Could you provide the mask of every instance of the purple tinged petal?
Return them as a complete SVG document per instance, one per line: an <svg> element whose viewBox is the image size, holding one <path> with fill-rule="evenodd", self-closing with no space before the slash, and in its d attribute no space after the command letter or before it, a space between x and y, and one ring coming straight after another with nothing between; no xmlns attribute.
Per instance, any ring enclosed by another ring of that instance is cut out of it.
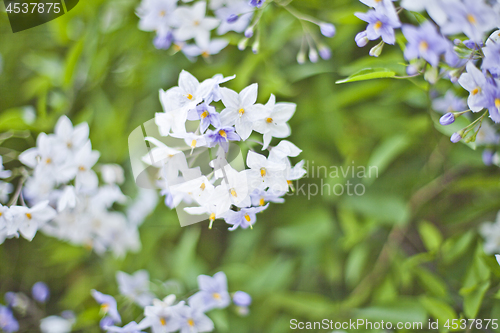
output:
<svg viewBox="0 0 500 333"><path fill-rule="evenodd" d="M454 123L455 119L455 117L453 113L449 112L442 116L439 121L441 125L445 126Z"/></svg>
<svg viewBox="0 0 500 333"><path fill-rule="evenodd" d="M252 304L252 300L251 296L247 293L242 291L238 291L234 293L233 298L233 303L238 306L246 307Z"/></svg>
<svg viewBox="0 0 500 333"><path fill-rule="evenodd" d="M41 303L44 303L49 299L50 295L50 291L47 285L43 282L38 282L33 285L32 290L32 295L35 300Z"/></svg>
<svg viewBox="0 0 500 333"><path fill-rule="evenodd" d="M323 22L319 24L321 32L325 37L329 37L330 38L334 36L336 32L335 26L334 25L330 23Z"/></svg>
<svg viewBox="0 0 500 333"><path fill-rule="evenodd" d="M451 142L456 143L460 141L461 139L462 141L462 136L458 133L453 133L450 139Z"/></svg>

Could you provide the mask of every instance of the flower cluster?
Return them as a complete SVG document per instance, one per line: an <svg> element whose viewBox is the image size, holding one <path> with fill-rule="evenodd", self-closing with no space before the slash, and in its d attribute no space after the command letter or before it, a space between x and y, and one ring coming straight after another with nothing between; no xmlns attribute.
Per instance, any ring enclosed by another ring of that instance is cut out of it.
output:
<svg viewBox="0 0 500 333"><path fill-rule="evenodd" d="M442 77L449 79L455 88L449 90L444 97L436 99L433 104L435 110L445 113L440 120L441 125L450 125L459 117L470 112L476 113L485 110L482 114L471 121L469 125L452 134L451 141L455 143L461 141L470 142L491 147L499 144L499 138L495 127L483 121L488 114L495 124L500 122L500 30L495 31L488 37L492 30L500 26L500 6L496 1L472 0L448 0L424 1L402 0L397 10L391 0L376 1L372 0L359 0L365 4L373 8L366 13L356 13L357 17L369 23L366 30L359 33L355 39L358 46L363 47L371 40L382 38L382 41L370 50L370 55L379 56L385 44L396 44L396 29L400 28L406 40L404 56L409 62L407 69L408 76L416 76L422 74L429 83L434 84ZM410 24L402 24L398 15L405 9L413 16L412 12L426 12L430 19L425 21L418 27ZM482 156L486 164L498 163L499 157L491 148L487 148ZM463 91L460 87L470 92L466 105L460 96Z"/></svg>
<svg viewBox="0 0 500 333"><path fill-rule="evenodd" d="M72 311L63 311L60 316L54 315L42 318L45 312L38 306L44 304L50 299L50 291L47 285L43 282L37 282L32 286L31 293L31 298L24 293L20 292L7 292L5 295L6 306L0 305L0 331L9 333L21 331L25 331L31 325L39 326L42 333L69 333L75 320L75 316ZM24 318L21 325L14 315L15 312Z"/></svg>
<svg viewBox="0 0 500 333"><path fill-rule="evenodd" d="M120 166L112 164L100 166L101 176L105 184L100 187L98 176L93 169L101 153L92 149L89 137L89 128L86 122L74 127L67 116L61 116L56 125L54 134L41 133L37 139L36 147L28 149L19 155L19 160L33 171L29 172L24 168L19 172L22 174L17 191L10 200L10 207L0 205L0 243L9 238L22 236L31 241L39 229L46 234L77 245L91 247L99 254L111 249L116 256L123 256L128 250L137 251L140 246L137 228L154 207L157 201L155 196L144 199L144 194L140 193L138 200L153 203L148 205L132 203L131 207L137 207L127 215L110 209L114 203L127 203L128 199L121 191L118 184L123 182L123 171ZM0 176L10 176L9 172L2 169ZM15 205L19 200L22 205Z"/></svg>
<svg viewBox="0 0 500 333"><path fill-rule="evenodd" d="M301 150L288 140L282 140L275 146L270 145L273 138L287 138L292 132L287 123L294 113L296 105L292 103L277 102L273 94L265 105L257 103L257 84L253 84L238 92L218 85L234 77L225 78L221 75L217 75L200 83L195 77L186 71L181 71L178 85L166 91L160 90L160 98L164 111L156 114L155 121L158 126L160 135L170 140L168 145L154 137L145 138L155 146L148 155L144 156L143 161L158 168L159 186L166 197L165 202L171 209L185 203L184 211L192 215L205 215L210 221L210 228L215 219L222 218L232 226L229 230L252 227L256 220L256 214L268 208L268 202L283 202L283 197L289 189L291 182L302 177L305 173L303 161L292 167L289 157L297 157ZM226 157L237 147L236 142L246 143L249 148L246 158L247 170L243 161L229 163ZM197 168L192 167L194 162L207 151L214 159L207 158L206 163ZM263 136L263 143L253 139L253 131ZM260 145L267 156L252 149L256 145ZM223 107L219 113L214 105L220 101ZM201 170L207 170L204 174Z"/></svg>
<svg viewBox="0 0 500 333"><path fill-rule="evenodd" d="M273 1L257 0L211 0L208 5L205 1L196 1L191 5L186 5L177 0L143 0L136 12L140 19L138 28L144 31L156 31L154 46L158 49L168 49L172 47L175 52L181 51L189 59L193 60L199 56L206 58L218 53L229 44L229 39L217 37L212 39L212 30L219 36L224 35L231 31L245 34L238 44L239 50L244 50L256 33L252 46L252 52L257 53L260 47L260 39L259 22L264 12ZM316 34L312 33L308 27L303 24L304 32L302 46L298 56L298 61L302 64L305 60L305 49L306 41L309 46L309 57L312 62L316 62L320 58L329 59L332 51L323 43L319 41ZM274 3L283 8L303 23L309 22L317 25L324 36L332 38L335 34L335 28L333 24L321 21L303 14L299 12L287 4L282 4L278 1ZM215 16L208 16L207 10ZM185 3L191 1L181 1Z"/></svg>
<svg viewBox="0 0 500 333"><path fill-rule="evenodd" d="M116 300L113 296L103 294L95 290L91 292L93 297L101 306L101 310L104 316L100 323L101 328L109 332L136 333L148 328L154 333L177 332L210 332L214 330L214 322L204 313L217 308L222 309L228 307L231 303L231 298L239 314L244 315L248 314L248 308L252 301L251 296L241 290L229 295L226 275L222 272L218 272L212 277L204 275L198 276L199 291L186 299L176 302L176 295L171 294L162 299L158 299L149 289L149 275L147 271L141 270L131 275L121 272L116 273L119 286L120 294L132 301L144 309L144 317L139 323L132 321L122 327L114 326L121 324L122 320Z"/></svg>

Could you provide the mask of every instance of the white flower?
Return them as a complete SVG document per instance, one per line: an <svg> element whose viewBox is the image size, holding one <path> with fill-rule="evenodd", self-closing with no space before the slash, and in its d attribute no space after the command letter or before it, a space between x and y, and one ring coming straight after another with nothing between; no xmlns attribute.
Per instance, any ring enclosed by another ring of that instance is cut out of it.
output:
<svg viewBox="0 0 500 333"><path fill-rule="evenodd" d="M50 316L45 318L41 319L40 324L40 330L44 333L70 333L72 330L72 326L76 319L72 318L67 319L59 316Z"/></svg>
<svg viewBox="0 0 500 333"><path fill-rule="evenodd" d="M174 36L176 40L185 41L194 38L197 44L206 42L210 36L210 31L217 27L220 22L218 19L210 17L205 17L206 9L206 2L201 1L190 7L180 7L176 9L173 15L175 16L177 21L174 25L178 28L174 32Z"/></svg>
<svg viewBox="0 0 500 333"><path fill-rule="evenodd" d="M145 31L155 31L171 25L174 18L172 15L177 6L177 0L143 0L138 8L136 14L140 17L139 25L139 29Z"/></svg>
<svg viewBox="0 0 500 333"><path fill-rule="evenodd" d="M235 125L236 131L242 140L246 140L250 135L252 131L252 126L253 122L262 117L265 111L264 105L256 104L258 85L255 83L242 90L239 94L232 90L227 88L221 88L222 101L226 108L221 113L221 121L223 126L230 126Z"/></svg>
<svg viewBox="0 0 500 333"><path fill-rule="evenodd" d="M213 201L217 207L216 215L221 215L228 211L231 205L233 204L238 207L248 207L251 203L250 194L251 190L249 186L248 178L248 170L244 170L239 172L234 169L229 165L227 165L221 169L224 176L220 185L215 188L213 196Z"/></svg>
<svg viewBox="0 0 500 333"><path fill-rule="evenodd" d="M62 192L62 193L57 202L57 211L60 212L67 208L66 207L70 208L74 208L76 205L76 195L74 187L70 185L71 186L66 186Z"/></svg>
<svg viewBox="0 0 500 333"><path fill-rule="evenodd" d="M34 206L30 208L23 206L14 206L10 208L14 220L22 236L28 240L31 241L34 237L38 229L46 223L51 220L57 215L55 210L52 207L48 206L48 201L43 201Z"/></svg>
<svg viewBox="0 0 500 333"><path fill-rule="evenodd" d="M180 327L178 319L177 310L184 305L183 301L179 302L177 305L173 306L175 299L175 295L168 295L163 301L156 299L153 300L153 306L146 306L144 311L145 319L149 324L152 329L152 333L160 333L173 332L178 331Z"/></svg>
<svg viewBox="0 0 500 333"><path fill-rule="evenodd" d="M100 156L99 152L92 149L90 139L86 144L75 153L74 160L74 164L76 173L75 180L76 189L79 190L91 191L96 189L98 185L98 179L96 173L91 169L97 162Z"/></svg>
<svg viewBox="0 0 500 333"><path fill-rule="evenodd" d="M8 206L4 206L0 204L0 244L4 243L5 238L17 237L18 235L17 231L17 227L14 222L13 219L12 215Z"/></svg>
<svg viewBox="0 0 500 333"><path fill-rule="evenodd" d="M9 183L1 181L0 182L0 203L5 203L7 202L9 198L9 194L12 193L13 189L13 185Z"/></svg>
<svg viewBox="0 0 500 333"><path fill-rule="evenodd" d="M212 195L214 190L214 186L212 184L205 175L201 177L185 182L171 187L172 192L181 192L187 194L199 204L202 205L208 202Z"/></svg>
<svg viewBox="0 0 500 333"><path fill-rule="evenodd" d="M283 103L285 102L276 103L275 97L272 93L269 101L265 104L266 112L262 117L253 124L253 129L257 132L263 134L264 144L262 150L267 149L273 137L280 138L288 137L291 133L290 127L287 123L294 113L297 105L293 103Z"/></svg>
<svg viewBox="0 0 500 333"><path fill-rule="evenodd" d="M56 139L60 141L68 150L75 151L79 149L87 142L89 134L89 127L87 123L82 123L74 127L73 126L71 120L67 116L63 115L59 119L56 124L54 131Z"/></svg>
<svg viewBox="0 0 500 333"><path fill-rule="evenodd" d="M140 306L144 308L152 303L154 298L154 294L149 291L149 273L145 270L140 270L131 275L130 275L120 271L116 272L116 277L118 284L120 293L123 295L128 297L138 304Z"/></svg>
<svg viewBox="0 0 500 333"><path fill-rule="evenodd" d="M205 40L199 44L193 45L187 45L183 48L183 52L186 56L191 57L204 56L202 57L207 58L211 55L217 54L229 44L229 40L221 38L217 38L212 40Z"/></svg>
<svg viewBox="0 0 500 333"><path fill-rule="evenodd" d="M247 157L247 165L252 169L248 171L249 180L251 184L257 186L251 186L254 188L264 189L268 187L272 192L282 192L287 190L288 188L285 170L287 166L283 163L279 163L269 160L264 156L255 152L249 151Z"/></svg>
<svg viewBox="0 0 500 333"><path fill-rule="evenodd" d="M11 175L12 174L10 170L6 170L4 169L2 156L0 156L0 178L9 178Z"/></svg>
<svg viewBox="0 0 500 333"><path fill-rule="evenodd" d="M124 181L124 171L122 167L120 165L116 164L105 164L100 167L100 169L101 175L104 182L108 184L122 184Z"/></svg>

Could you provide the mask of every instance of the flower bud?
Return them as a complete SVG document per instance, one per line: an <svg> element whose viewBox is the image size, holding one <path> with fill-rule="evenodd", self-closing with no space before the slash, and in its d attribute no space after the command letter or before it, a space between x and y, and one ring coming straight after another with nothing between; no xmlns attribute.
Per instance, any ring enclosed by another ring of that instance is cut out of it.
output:
<svg viewBox="0 0 500 333"><path fill-rule="evenodd" d="M460 132L457 132L453 133L450 139L451 142L456 143L462 140L462 135L458 133Z"/></svg>
<svg viewBox="0 0 500 333"><path fill-rule="evenodd" d="M297 55L297 62L300 64L304 64L306 59L306 55L304 51L302 50L301 49Z"/></svg>
<svg viewBox="0 0 500 333"><path fill-rule="evenodd" d="M233 298L233 303L238 306L245 307L249 306L252 302L252 298L251 297L248 293L242 291L238 291L234 293Z"/></svg>
<svg viewBox="0 0 500 333"><path fill-rule="evenodd" d="M260 48L260 44L258 40L256 40L252 45L252 52L255 54L257 54Z"/></svg>
<svg viewBox="0 0 500 333"><path fill-rule="evenodd" d="M330 38L334 36L336 32L335 26L334 25L330 23L323 22L319 24L321 32L325 37L329 37Z"/></svg>
<svg viewBox="0 0 500 333"><path fill-rule="evenodd" d="M238 49L241 51L243 51L247 46L249 39L247 38L243 38L245 39L241 39L238 43Z"/></svg>
<svg viewBox="0 0 500 333"><path fill-rule="evenodd" d="M38 282L33 285L32 290L32 295L35 300L41 303L45 303L49 298L50 294L50 291L48 287L45 283L41 282Z"/></svg>
<svg viewBox="0 0 500 333"><path fill-rule="evenodd" d="M318 60L318 53L316 49L312 48L311 48L309 52L309 59L312 63L316 63Z"/></svg>
<svg viewBox="0 0 500 333"><path fill-rule="evenodd" d="M411 75L409 76L416 75L418 72L418 70L416 66L410 64L410 65L407 66L406 71L407 75Z"/></svg>
<svg viewBox="0 0 500 333"><path fill-rule="evenodd" d="M462 42L467 48L471 49L475 49L476 45L476 43L474 41L470 40L466 40Z"/></svg>
<svg viewBox="0 0 500 333"><path fill-rule="evenodd" d="M431 67L429 66L425 72L424 77L424 79L428 82L432 84L434 84L437 82L438 78L438 69L435 67Z"/></svg>
<svg viewBox="0 0 500 333"><path fill-rule="evenodd" d="M494 153L492 150L486 149L483 152L482 157L483 163L487 166L489 166L493 164L493 161Z"/></svg>
<svg viewBox="0 0 500 333"><path fill-rule="evenodd" d="M369 53L370 56L379 57L382 52L384 44L384 42L382 41L371 49Z"/></svg>
<svg viewBox="0 0 500 333"><path fill-rule="evenodd" d="M325 60L329 60L331 57L331 49L327 46L323 44L320 44L318 47L319 54L322 59Z"/></svg>
<svg viewBox="0 0 500 333"><path fill-rule="evenodd" d="M253 35L253 27L250 27L246 29L244 33L245 37L247 38L251 38Z"/></svg>
<svg viewBox="0 0 500 333"><path fill-rule="evenodd" d="M358 47L362 47L366 46L369 40L367 37L367 35L366 31L361 31L363 32L359 32L355 37L355 41Z"/></svg>
<svg viewBox="0 0 500 333"><path fill-rule="evenodd" d="M453 113L449 112L447 113L441 117L439 121L441 125L445 126L448 125L452 124L455 120L455 116Z"/></svg>

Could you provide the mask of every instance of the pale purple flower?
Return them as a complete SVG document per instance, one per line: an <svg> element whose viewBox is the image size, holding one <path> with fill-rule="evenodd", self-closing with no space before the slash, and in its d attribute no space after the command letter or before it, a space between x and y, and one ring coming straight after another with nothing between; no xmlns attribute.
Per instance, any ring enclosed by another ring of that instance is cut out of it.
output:
<svg viewBox="0 0 500 333"><path fill-rule="evenodd" d="M198 309L195 309L189 306L183 305L177 312L179 316L179 321L181 329L180 332L183 333L193 333L210 332L214 330L214 325L211 319Z"/></svg>
<svg viewBox="0 0 500 333"><path fill-rule="evenodd" d="M107 295L95 290L92 290L91 293L93 297L96 301L98 303L101 305L101 310L109 316L113 320L115 324L117 323L121 323L121 317L119 313L118 313L116 300L111 296Z"/></svg>
<svg viewBox="0 0 500 333"><path fill-rule="evenodd" d="M381 12L388 16L395 18L399 17L398 16L394 6L392 2L392 0L360 0L362 3L370 7L374 8L377 12Z"/></svg>
<svg viewBox="0 0 500 333"><path fill-rule="evenodd" d="M500 89L499 82L493 79L490 80L489 79L485 88L485 107L489 110L490 118L496 123L500 123Z"/></svg>
<svg viewBox="0 0 500 333"><path fill-rule="evenodd" d="M50 291L47 285L43 282L38 282L33 285L32 290L32 295L35 300L41 303L45 303L49 299L50 293Z"/></svg>
<svg viewBox="0 0 500 333"><path fill-rule="evenodd" d="M482 158L483 162L486 166L488 166L492 165L493 161L494 152L492 150L486 149L485 149L482 154Z"/></svg>
<svg viewBox="0 0 500 333"><path fill-rule="evenodd" d="M440 98L437 98L432 101L432 106L435 111L438 111L443 113L463 111L466 110L467 105L463 98L456 96L452 90L448 90L444 96Z"/></svg>
<svg viewBox="0 0 500 333"><path fill-rule="evenodd" d="M140 270L130 275L120 271L116 272L116 278L118 283L120 294L125 296L131 299L139 305L139 306L144 307L151 304L154 298L154 294L149 291L149 273L145 270Z"/></svg>
<svg viewBox="0 0 500 333"><path fill-rule="evenodd" d="M446 44L449 42L443 36L438 33L434 25L428 21L427 21L417 28L411 25L403 25L402 31L406 38L408 43L404 52L404 55L407 60L412 60L418 58L422 58L429 62L433 66L437 66L439 63L439 59L442 54L446 52Z"/></svg>
<svg viewBox="0 0 500 333"><path fill-rule="evenodd" d="M477 112L482 110L486 106L485 89L487 83L485 75L478 69L474 65L472 62L468 62L466 66L467 72L462 74L458 80L458 83L465 89L470 92L467 103L469 107L473 112Z"/></svg>
<svg viewBox="0 0 500 333"><path fill-rule="evenodd" d="M318 50L320 57L324 60L328 60L331 58L332 52L331 54L331 49L327 46L322 44L318 46Z"/></svg>
<svg viewBox="0 0 500 333"><path fill-rule="evenodd" d="M496 42L492 42L482 49L485 56L482 63L482 68L487 70L495 77L500 77L500 43Z"/></svg>
<svg viewBox="0 0 500 333"><path fill-rule="evenodd" d="M260 189L256 189L249 195L251 196L251 200L252 206L263 206L268 202L279 203L283 203L284 201L285 200L281 197L287 193L285 192L278 192L270 190L265 191Z"/></svg>
<svg viewBox="0 0 500 333"><path fill-rule="evenodd" d="M7 333L16 332L19 330L19 324L18 322L13 315L10 309L4 306L0 305L0 328L2 331Z"/></svg>
<svg viewBox="0 0 500 333"><path fill-rule="evenodd" d="M190 306L203 312L205 312L215 308L226 308L230 303L230 296L228 292L227 278L224 272L218 272L212 277L205 275L198 275L198 285L201 290L189 298L189 302Z"/></svg>
<svg viewBox="0 0 500 333"><path fill-rule="evenodd" d="M256 207L245 208L241 208L241 210L237 211L229 210L224 216L225 223L233 225L228 230L232 231L240 227L244 229L251 227L255 224L256 220L256 214L268 208L269 203L264 206Z"/></svg>
<svg viewBox="0 0 500 333"><path fill-rule="evenodd" d="M206 134L205 134L208 146L210 147L214 147L218 144L227 152L229 145L228 146L229 141L239 141L241 140L238 134L235 133L234 127L230 126L224 127L219 127L214 130L208 130Z"/></svg>
<svg viewBox="0 0 500 333"><path fill-rule="evenodd" d="M171 30L169 30L164 33L158 33L154 39L153 42L155 48L160 49L169 49L174 39L173 34Z"/></svg>
<svg viewBox="0 0 500 333"><path fill-rule="evenodd" d="M101 329L105 330L106 328L114 325L114 320L110 317L107 316L103 318L100 321L99 325Z"/></svg>
<svg viewBox="0 0 500 333"><path fill-rule="evenodd" d="M194 109L191 109L188 113L188 120L201 120L200 125L200 130L203 134L211 124L212 125L217 128L221 127L220 116L218 112L216 112L215 107L205 104L207 103L203 103L199 105Z"/></svg>
<svg viewBox="0 0 500 333"><path fill-rule="evenodd" d="M249 5L255 7L259 8L262 7L262 6L265 1L266 0L250 0Z"/></svg>
<svg viewBox="0 0 500 333"><path fill-rule="evenodd" d="M246 307L250 306L252 302L252 298L251 297L248 293L242 291L238 291L234 293L233 298L233 303L238 306L245 307Z"/></svg>
<svg viewBox="0 0 500 333"><path fill-rule="evenodd" d="M143 325L137 324L134 320L123 327L111 326L109 326L105 328L108 332L125 333L145 333L145 332L140 330L147 328Z"/></svg>
<svg viewBox="0 0 500 333"><path fill-rule="evenodd" d="M398 18L392 17L387 15L382 12L378 12L374 10L371 10L366 13L355 13L356 16L362 20L368 23L366 30L367 38L370 40L375 40L381 37L384 42L388 44L395 44L395 34L394 29L402 26Z"/></svg>
<svg viewBox="0 0 500 333"><path fill-rule="evenodd" d="M487 5L483 0L465 0L461 2L457 1L445 9L449 20L446 23L441 25L441 30L443 34L450 35L456 34L462 32L475 42L479 43L483 41L484 33L494 28L497 22L497 18L491 6Z"/></svg>
<svg viewBox="0 0 500 333"><path fill-rule="evenodd" d="M221 23L217 29L217 35L223 35L230 31L234 31L240 33L244 31L248 26L253 16L253 12L255 8L251 6L246 2L241 0L241 1L234 2L234 1L225 6L215 10L215 14L221 21Z"/></svg>

